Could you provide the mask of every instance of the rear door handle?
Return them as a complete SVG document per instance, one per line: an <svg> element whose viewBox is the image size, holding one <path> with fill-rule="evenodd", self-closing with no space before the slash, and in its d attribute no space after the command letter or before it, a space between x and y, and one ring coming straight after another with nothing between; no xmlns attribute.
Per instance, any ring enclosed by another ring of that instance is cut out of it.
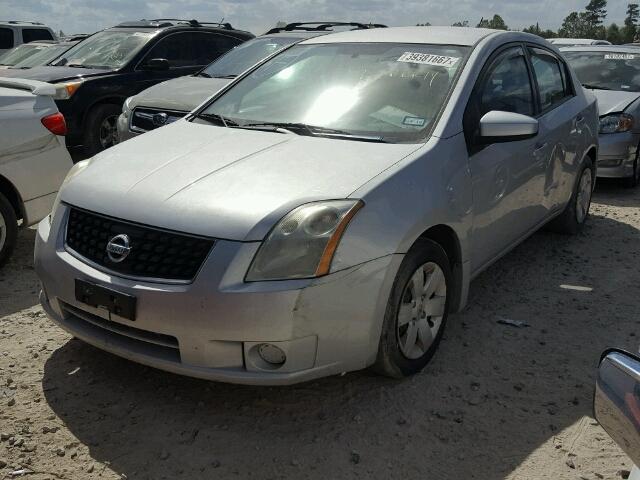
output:
<svg viewBox="0 0 640 480"><path fill-rule="evenodd" d="M581 114L580 114L574 118L576 123L580 123L584 121L584 116Z"/></svg>

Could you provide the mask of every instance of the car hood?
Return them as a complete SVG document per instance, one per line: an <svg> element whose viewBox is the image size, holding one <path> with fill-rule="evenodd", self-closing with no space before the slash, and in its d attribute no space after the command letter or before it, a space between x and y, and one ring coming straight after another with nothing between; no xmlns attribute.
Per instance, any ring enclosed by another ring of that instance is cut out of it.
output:
<svg viewBox="0 0 640 480"><path fill-rule="evenodd" d="M613 91L611 90L591 90L597 99L600 117L611 113L621 112L625 110L629 105L640 97L640 92Z"/></svg>
<svg viewBox="0 0 640 480"><path fill-rule="evenodd" d="M21 78L37 80L48 82L58 82L81 78L85 78L104 75L114 72L110 70L78 68L70 67L38 66L27 70L21 69L8 69L0 70L0 76L4 77Z"/></svg>
<svg viewBox="0 0 640 480"><path fill-rule="evenodd" d="M383 144L234 129L192 123L181 120L168 126L150 132L116 146L94 157L88 167L75 177L62 189L61 198L65 203L114 217L168 229L216 238L243 241L261 241L275 223L291 209L310 201L347 198L359 187L422 146L413 144Z"/></svg>
<svg viewBox="0 0 640 480"><path fill-rule="evenodd" d="M153 86L134 96L129 105L132 109L136 107L147 107L170 110L183 111L191 111L222 88L232 81L232 79L225 79L185 76L163 82Z"/></svg>

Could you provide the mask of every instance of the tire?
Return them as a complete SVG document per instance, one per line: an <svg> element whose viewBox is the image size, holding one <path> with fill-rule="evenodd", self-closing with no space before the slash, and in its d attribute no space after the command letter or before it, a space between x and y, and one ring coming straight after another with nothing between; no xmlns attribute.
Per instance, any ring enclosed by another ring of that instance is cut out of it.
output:
<svg viewBox="0 0 640 480"><path fill-rule="evenodd" d="M633 188L637 187L640 183L640 168L638 156L637 154L634 163L634 174L630 177L623 179L623 183L626 188Z"/></svg>
<svg viewBox="0 0 640 480"><path fill-rule="evenodd" d="M95 107L88 113L86 123L83 142L85 156L92 156L118 143L117 128L117 120L122 108L112 104L103 104Z"/></svg>
<svg viewBox="0 0 640 480"><path fill-rule="evenodd" d="M448 315L449 304L453 288L453 279L449 259L441 246L431 240L419 240L406 255L398 271L386 309L376 362L373 367L377 373L395 378L401 378L418 373L425 367L434 354L441 340ZM415 295L416 290L421 290L427 297ZM425 288L420 289L420 278Z"/></svg>
<svg viewBox="0 0 640 480"><path fill-rule="evenodd" d="M15 247L17 241L18 227L17 219L13 207L4 195L0 192L0 267L2 267L9 259Z"/></svg>
<svg viewBox="0 0 640 480"><path fill-rule="evenodd" d="M561 215L550 222L548 226L550 230L560 233L573 235L581 232L588 218L591 202L595 179L593 173L593 168L591 160L587 159L584 163L577 178L572 195L567 206ZM583 182L587 183L589 187L587 191L587 186Z"/></svg>

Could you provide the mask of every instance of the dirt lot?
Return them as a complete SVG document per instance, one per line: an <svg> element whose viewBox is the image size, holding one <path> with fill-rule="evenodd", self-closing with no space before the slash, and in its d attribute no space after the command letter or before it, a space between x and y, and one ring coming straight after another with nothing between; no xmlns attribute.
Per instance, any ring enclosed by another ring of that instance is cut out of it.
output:
<svg viewBox="0 0 640 480"><path fill-rule="evenodd" d="M610 345L636 350L640 344L638 321L640 314L640 189L633 193L609 182L599 186L590 222L583 235L571 238L540 232L473 282L470 303L464 313L452 316L438 355L422 375L403 381L391 381L363 371L288 388L258 388L210 383L155 371L104 353L71 338L49 322L37 305L38 282L32 267L33 231L23 232L16 258L0 274L0 478L10 478L11 472L24 469L30 479L292 478L513 479L623 479L631 464L591 417L594 372L601 350ZM500 319L522 320L530 326L517 328L496 323Z"/></svg>

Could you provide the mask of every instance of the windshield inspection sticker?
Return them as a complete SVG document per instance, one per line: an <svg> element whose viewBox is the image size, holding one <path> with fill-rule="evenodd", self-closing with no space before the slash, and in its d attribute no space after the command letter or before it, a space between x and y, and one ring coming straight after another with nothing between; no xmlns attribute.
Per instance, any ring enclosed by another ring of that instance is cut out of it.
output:
<svg viewBox="0 0 640 480"><path fill-rule="evenodd" d="M604 55L604 59L607 60L632 60L636 58L636 55L634 54L611 53L610 53Z"/></svg>
<svg viewBox="0 0 640 480"><path fill-rule="evenodd" d="M410 126L421 127L425 125L426 121L424 118L410 116L406 116L403 121L402 124Z"/></svg>
<svg viewBox="0 0 640 480"><path fill-rule="evenodd" d="M404 52L397 61L402 62L447 67L452 67L459 61L459 57L453 57L421 53Z"/></svg>

